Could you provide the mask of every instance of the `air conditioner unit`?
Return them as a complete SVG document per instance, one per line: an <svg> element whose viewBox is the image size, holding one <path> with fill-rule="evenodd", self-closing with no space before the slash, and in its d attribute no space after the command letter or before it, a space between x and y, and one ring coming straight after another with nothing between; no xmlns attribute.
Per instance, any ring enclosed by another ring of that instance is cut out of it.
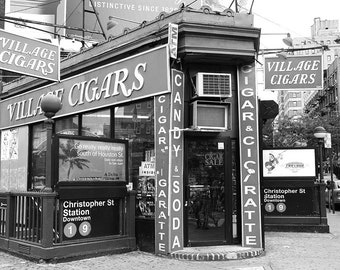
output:
<svg viewBox="0 0 340 270"><path fill-rule="evenodd" d="M229 103L205 102L203 101L195 101L190 104L191 111L190 124L192 128L197 129L206 129L227 130L231 128L231 117L230 112L231 104Z"/></svg>
<svg viewBox="0 0 340 270"><path fill-rule="evenodd" d="M231 74L227 73L210 73L198 72L193 78L194 83L195 87L193 96L204 97L211 97L224 98L232 96L231 89Z"/></svg>

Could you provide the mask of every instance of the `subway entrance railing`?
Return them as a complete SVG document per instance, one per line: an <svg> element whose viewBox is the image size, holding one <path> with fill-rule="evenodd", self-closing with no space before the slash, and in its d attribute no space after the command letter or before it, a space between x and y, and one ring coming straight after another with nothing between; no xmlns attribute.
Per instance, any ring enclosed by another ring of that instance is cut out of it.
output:
<svg viewBox="0 0 340 270"><path fill-rule="evenodd" d="M114 235L109 235L102 237L89 237L81 239L70 240L63 236L64 232L64 225L61 211L62 205L57 193L31 192L8 192L4 193L0 193L0 249L19 255L34 259L41 259L46 260L63 258L103 252L118 252L134 250L136 246L135 242L134 227L134 218L135 196L134 192L128 192L126 196L118 198L120 207L119 228L119 233Z"/></svg>

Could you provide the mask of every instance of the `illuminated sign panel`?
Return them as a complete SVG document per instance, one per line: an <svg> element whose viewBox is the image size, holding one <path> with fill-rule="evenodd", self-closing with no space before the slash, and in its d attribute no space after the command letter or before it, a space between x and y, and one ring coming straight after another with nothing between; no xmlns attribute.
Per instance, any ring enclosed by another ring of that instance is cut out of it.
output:
<svg viewBox="0 0 340 270"><path fill-rule="evenodd" d="M126 168L127 164L126 149L126 142L117 140L113 141L104 141L77 139L71 137L61 138L59 140L59 181L85 182L98 181L104 181L127 182Z"/></svg>
<svg viewBox="0 0 340 270"><path fill-rule="evenodd" d="M315 155L315 149L264 149L263 152L263 176L267 178L276 177L282 178L293 177L316 177L316 170L315 166L316 162Z"/></svg>

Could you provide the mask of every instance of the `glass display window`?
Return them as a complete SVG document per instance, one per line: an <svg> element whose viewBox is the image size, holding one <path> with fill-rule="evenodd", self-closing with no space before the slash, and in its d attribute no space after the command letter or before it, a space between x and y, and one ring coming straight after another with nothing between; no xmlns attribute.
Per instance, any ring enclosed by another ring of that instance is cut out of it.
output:
<svg viewBox="0 0 340 270"><path fill-rule="evenodd" d="M152 99L148 99L148 100L131 104L124 106L115 108L115 138L120 139L124 139L129 141L129 175L137 192L136 201L136 216L146 218L154 218L155 192L155 162L154 139L154 104Z"/></svg>
<svg viewBox="0 0 340 270"><path fill-rule="evenodd" d="M111 114L110 109L104 109L106 110L95 111L97 112L84 113L82 116L82 136L90 136L106 138L110 138L110 131L111 127L110 123L111 119Z"/></svg>
<svg viewBox="0 0 340 270"><path fill-rule="evenodd" d="M134 185L134 186L138 185L139 177L139 169L141 165L145 160L145 151L154 148L154 109L152 99L141 101L118 107L115 107L115 122L114 126L116 139L121 139L128 140L129 144L129 172L130 178Z"/></svg>
<svg viewBox="0 0 340 270"><path fill-rule="evenodd" d="M31 132L33 140L32 140L31 163L31 189L35 190L39 190L45 188L46 172L46 145L47 133L45 124L43 123L32 126L32 130Z"/></svg>
<svg viewBox="0 0 340 270"><path fill-rule="evenodd" d="M67 117L59 119L55 121L55 132L56 134L71 135L79 135L79 117L77 116L73 116L71 117Z"/></svg>

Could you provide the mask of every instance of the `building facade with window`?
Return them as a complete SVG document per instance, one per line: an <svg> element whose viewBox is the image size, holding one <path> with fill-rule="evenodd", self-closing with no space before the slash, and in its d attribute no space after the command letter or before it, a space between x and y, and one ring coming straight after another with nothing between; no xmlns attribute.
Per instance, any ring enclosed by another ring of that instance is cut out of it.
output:
<svg viewBox="0 0 340 270"><path fill-rule="evenodd" d="M48 259L111 251L128 251L136 248L166 255L189 246L216 245L237 245L261 249L263 240L261 217L257 97L255 89L255 58L258 50L260 30L253 27L253 15L237 13L230 9L217 13L207 9L183 8L168 14L162 14L156 19L82 52L68 57L61 62L61 82L51 83L45 80L25 77L4 85L0 100L1 122L1 200L6 206L1 209L0 247L29 257ZM49 92L55 95L62 101L62 107L53 119L51 186L47 183L47 146L48 136L46 119L41 108L41 101Z"/></svg>
<svg viewBox="0 0 340 270"><path fill-rule="evenodd" d="M294 51L294 55L308 55L323 54L323 69L326 70L331 66L334 60L338 58L340 46L337 41L339 37L339 24L338 20L323 20L320 18L315 18L312 26L311 27L311 37L298 37L293 39L293 48L298 50ZM279 103L283 110L280 110L280 116L292 117L296 115L302 115L307 110L308 112L315 110L317 101L321 100L320 95L322 95L323 91L306 91L302 93L282 91L279 95L282 97L283 103ZM327 50L320 47L324 45L327 46ZM319 108L325 107L320 103L321 107ZM299 97L295 96L299 94ZM312 106L309 104L315 104ZM319 47L321 48L314 48Z"/></svg>

